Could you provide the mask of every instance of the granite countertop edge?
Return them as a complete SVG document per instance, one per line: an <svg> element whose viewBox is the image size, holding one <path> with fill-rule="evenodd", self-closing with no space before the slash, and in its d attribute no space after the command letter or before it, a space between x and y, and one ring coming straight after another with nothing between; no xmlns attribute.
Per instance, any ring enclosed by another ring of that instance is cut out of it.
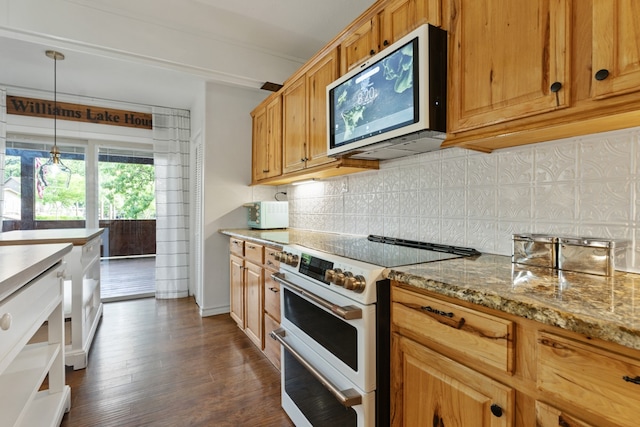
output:
<svg viewBox="0 0 640 427"><path fill-rule="evenodd" d="M509 298L492 291L480 290L469 287L457 286L431 279L427 277L406 273L401 271L391 270L388 276L389 279L399 282L407 287L420 289L520 317L581 334L593 338L597 338L635 349L640 350L640 330L626 327L603 319L599 319L582 313L578 314L569 312L537 301Z"/></svg>

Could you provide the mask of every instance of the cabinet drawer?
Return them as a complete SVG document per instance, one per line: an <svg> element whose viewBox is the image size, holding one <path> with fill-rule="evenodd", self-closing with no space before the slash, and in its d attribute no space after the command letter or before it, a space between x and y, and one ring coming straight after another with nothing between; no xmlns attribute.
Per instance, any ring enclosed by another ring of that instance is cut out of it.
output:
<svg viewBox="0 0 640 427"><path fill-rule="evenodd" d="M271 278L271 272L265 272L264 307L265 312L272 316L276 321L280 322L280 284Z"/></svg>
<svg viewBox="0 0 640 427"><path fill-rule="evenodd" d="M467 358L485 363L508 373L513 373L514 363L514 327L513 322L500 318L398 288L392 287L392 317L394 324L405 331L410 332L423 341L431 341L465 355Z"/></svg>
<svg viewBox="0 0 640 427"><path fill-rule="evenodd" d="M82 248L81 265L84 267L88 266L99 259L100 253L101 237L97 237L83 245Z"/></svg>
<svg viewBox="0 0 640 427"><path fill-rule="evenodd" d="M264 324L265 342L264 353L276 368L280 369L280 350L281 352L280 344L269 336L270 332L279 328L280 327L279 323L270 316L265 313L264 318Z"/></svg>
<svg viewBox="0 0 640 427"><path fill-rule="evenodd" d="M280 249L271 247L265 247L264 250L265 267L275 271L279 270L280 266L280 261L275 260L275 254L280 251Z"/></svg>
<svg viewBox="0 0 640 427"><path fill-rule="evenodd" d="M0 373L6 368L6 364L12 360L24 346L47 318L52 309L62 301L62 288L61 279L56 275L63 270L61 263L57 268L51 269L40 276L0 303L0 318L9 319L12 321L4 320L9 324L6 330L0 328Z"/></svg>
<svg viewBox="0 0 640 427"><path fill-rule="evenodd" d="M245 242L244 246L245 256L246 259L256 264L262 265L264 258L264 247L261 245L249 242Z"/></svg>
<svg viewBox="0 0 640 427"><path fill-rule="evenodd" d="M239 239L234 238L230 238L230 252L237 255L242 256L244 256L244 241Z"/></svg>
<svg viewBox="0 0 640 427"><path fill-rule="evenodd" d="M541 331L538 337L537 382L538 388L558 400L568 402L590 413L597 414L620 426L637 426L640 418L640 361L576 341Z"/></svg>

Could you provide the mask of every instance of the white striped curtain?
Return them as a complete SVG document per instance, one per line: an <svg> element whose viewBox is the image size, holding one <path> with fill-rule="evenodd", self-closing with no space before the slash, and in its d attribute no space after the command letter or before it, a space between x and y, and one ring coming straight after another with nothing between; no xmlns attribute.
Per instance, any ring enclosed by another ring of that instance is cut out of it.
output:
<svg viewBox="0 0 640 427"><path fill-rule="evenodd" d="M156 298L164 299L185 297L189 295L189 199L189 158L190 118L189 111L155 107L153 107L153 131L156 192Z"/></svg>
<svg viewBox="0 0 640 427"><path fill-rule="evenodd" d="M6 105L6 90L1 88L0 89L0 232L2 232L2 226L4 215L4 170L5 162L6 140L6 118L7 114Z"/></svg>

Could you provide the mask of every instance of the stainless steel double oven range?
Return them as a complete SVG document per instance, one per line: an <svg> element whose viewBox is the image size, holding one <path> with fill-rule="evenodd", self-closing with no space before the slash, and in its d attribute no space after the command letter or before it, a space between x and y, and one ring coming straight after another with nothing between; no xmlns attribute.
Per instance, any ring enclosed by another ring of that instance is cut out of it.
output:
<svg viewBox="0 0 640 427"><path fill-rule="evenodd" d="M389 424L390 376L390 283L386 277L389 267L436 261L478 254L472 249L372 236L367 237L346 236L333 239L329 242L314 242L312 248L295 245L285 246L278 256L281 262L280 272L273 276L281 285L281 328L269 334L282 345L281 359L282 406L296 426L385 426Z"/></svg>

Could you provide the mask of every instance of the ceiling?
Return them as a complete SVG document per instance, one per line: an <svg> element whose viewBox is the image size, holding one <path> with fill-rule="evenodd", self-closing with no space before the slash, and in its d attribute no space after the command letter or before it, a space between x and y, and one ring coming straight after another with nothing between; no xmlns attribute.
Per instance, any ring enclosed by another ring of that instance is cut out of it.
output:
<svg viewBox="0 0 640 427"><path fill-rule="evenodd" d="M204 35L218 42L239 45L302 64L372 4L374 0L161 0L110 0L106 2L98 0L59 0L60 4L119 17L125 16L144 23L197 35ZM4 66L0 66L0 85L49 91L53 89L53 63L43 52L53 47L65 54L66 60L58 62L58 93L152 105L188 108L192 105L194 95L203 89L203 82L216 80L216 73L206 70L199 72L168 66L167 61L140 60L136 56L94 46L88 48L85 40L64 39L54 34L37 34L16 28L4 27L0 18L0 57ZM50 0L31 0L32 3Z"/></svg>

